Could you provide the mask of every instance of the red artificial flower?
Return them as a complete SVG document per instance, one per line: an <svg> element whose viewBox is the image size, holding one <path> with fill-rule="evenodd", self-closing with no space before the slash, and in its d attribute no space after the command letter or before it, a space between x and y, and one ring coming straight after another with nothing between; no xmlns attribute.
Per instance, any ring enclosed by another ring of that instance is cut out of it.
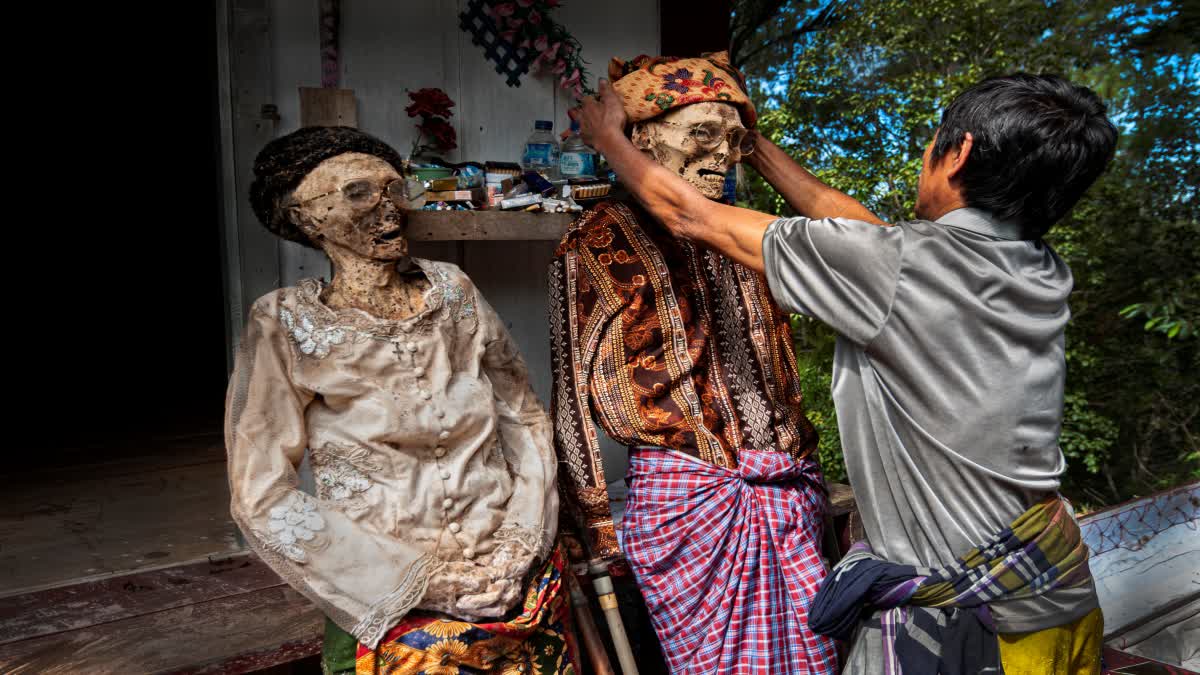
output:
<svg viewBox="0 0 1200 675"><path fill-rule="evenodd" d="M535 26L540 24L542 19L541 15L536 10L532 10L527 17L530 24Z"/></svg>
<svg viewBox="0 0 1200 675"><path fill-rule="evenodd" d="M409 91L409 97L414 102L404 109L410 117L422 116L427 117L449 117L453 115L451 109L455 104L444 91L438 88L424 88L415 92Z"/></svg>
<svg viewBox="0 0 1200 675"><path fill-rule="evenodd" d="M493 6L495 16L504 17L512 16L516 10L515 4L511 2L507 2Z"/></svg>
<svg viewBox="0 0 1200 675"><path fill-rule="evenodd" d="M420 125L416 126L422 133L427 135L432 139L434 144L442 151L448 151L457 148L457 138L455 128L445 120L440 118L431 118L426 120Z"/></svg>

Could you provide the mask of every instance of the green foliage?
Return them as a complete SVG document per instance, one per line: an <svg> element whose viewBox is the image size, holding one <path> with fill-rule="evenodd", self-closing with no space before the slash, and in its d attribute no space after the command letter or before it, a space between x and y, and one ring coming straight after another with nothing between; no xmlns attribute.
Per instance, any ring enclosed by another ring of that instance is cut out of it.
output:
<svg viewBox="0 0 1200 675"><path fill-rule="evenodd" d="M888 221L911 218L922 151L933 135L943 109L956 94L985 77L1019 71L1061 74L1100 93L1122 135L1112 166L1046 239L1072 267L1076 282L1067 337L1068 379L1061 444L1070 463L1064 489L1076 499L1100 506L1200 477L1200 453L1195 423L1200 412L1200 208L1196 193L1200 180L1200 4L1193 0L926 0L917 4L903 0L812 1L742 0L735 10L734 55L743 58L761 113L760 129L825 182L855 197ZM805 381L807 407L822 434L821 459L830 478L844 475L829 388L833 338L826 328L796 320L798 362ZM783 200L751 171L751 207L787 216Z"/></svg>
<svg viewBox="0 0 1200 675"><path fill-rule="evenodd" d="M805 397L806 415L818 430L820 437L818 456L827 480L845 483L847 479L846 472L841 456L840 437L831 394L832 378L831 364L833 359L836 336L830 328L808 317L793 315L791 319L791 328L795 343L798 370Z"/></svg>

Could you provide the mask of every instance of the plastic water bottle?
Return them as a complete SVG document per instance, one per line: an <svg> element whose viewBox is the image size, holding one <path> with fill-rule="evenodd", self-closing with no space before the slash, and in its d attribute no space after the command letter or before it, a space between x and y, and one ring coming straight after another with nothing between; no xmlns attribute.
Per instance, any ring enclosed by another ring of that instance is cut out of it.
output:
<svg viewBox="0 0 1200 675"><path fill-rule="evenodd" d="M552 134L553 122L548 120L536 120L534 130L526 142L522 156L521 165L524 171L536 171L553 180L558 178L559 162L559 144Z"/></svg>
<svg viewBox="0 0 1200 675"><path fill-rule="evenodd" d="M563 144L559 163L561 176L565 178L595 177L597 165L597 154L593 149L586 145L579 134L580 126L578 121L572 120L570 127L570 134Z"/></svg>

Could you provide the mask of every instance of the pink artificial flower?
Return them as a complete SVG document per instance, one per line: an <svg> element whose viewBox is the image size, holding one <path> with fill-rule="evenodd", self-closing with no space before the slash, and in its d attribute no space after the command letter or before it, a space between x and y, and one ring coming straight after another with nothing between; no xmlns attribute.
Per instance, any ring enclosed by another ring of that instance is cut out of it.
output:
<svg viewBox="0 0 1200 675"><path fill-rule="evenodd" d="M517 4L525 9L533 5L533 0L517 0Z"/></svg>
<svg viewBox="0 0 1200 675"><path fill-rule="evenodd" d="M553 74L558 75L562 75L565 71L567 66L567 62L563 59L560 58L556 63L553 69Z"/></svg>
<svg viewBox="0 0 1200 675"><path fill-rule="evenodd" d="M534 48L539 52L543 52L547 49L549 44L548 39L546 35L541 35L537 37L534 43Z"/></svg>
<svg viewBox="0 0 1200 675"><path fill-rule="evenodd" d="M494 12L496 16L505 17L512 16L516 10L515 3L510 2L494 5Z"/></svg>
<svg viewBox="0 0 1200 675"><path fill-rule="evenodd" d="M569 89L579 84L581 76L580 68L575 68L569 76L563 76L560 80L560 86Z"/></svg>
<svg viewBox="0 0 1200 675"><path fill-rule="evenodd" d="M515 39L516 35L515 31L510 30L500 32L499 36L507 42L511 42Z"/></svg>
<svg viewBox="0 0 1200 675"><path fill-rule="evenodd" d="M541 15L535 9L528 14L528 20L531 25L539 25L542 19Z"/></svg>

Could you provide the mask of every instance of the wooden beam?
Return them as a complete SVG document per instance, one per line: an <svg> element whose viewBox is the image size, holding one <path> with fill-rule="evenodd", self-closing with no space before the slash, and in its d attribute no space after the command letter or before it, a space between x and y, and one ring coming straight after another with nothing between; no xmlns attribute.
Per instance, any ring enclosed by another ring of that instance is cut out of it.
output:
<svg viewBox="0 0 1200 675"><path fill-rule="evenodd" d="M836 517L844 515L856 510L856 504L853 491L849 485L837 483L826 483L829 494L829 515Z"/></svg>
<svg viewBox="0 0 1200 675"><path fill-rule="evenodd" d="M559 241L576 216L563 213L538 213L486 210L482 211L409 211L407 237L412 241L491 240Z"/></svg>
<svg viewBox="0 0 1200 675"><path fill-rule="evenodd" d="M334 126L357 127L357 107L353 89L336 89L301 87L299 89L301 126Z"/></svg>

